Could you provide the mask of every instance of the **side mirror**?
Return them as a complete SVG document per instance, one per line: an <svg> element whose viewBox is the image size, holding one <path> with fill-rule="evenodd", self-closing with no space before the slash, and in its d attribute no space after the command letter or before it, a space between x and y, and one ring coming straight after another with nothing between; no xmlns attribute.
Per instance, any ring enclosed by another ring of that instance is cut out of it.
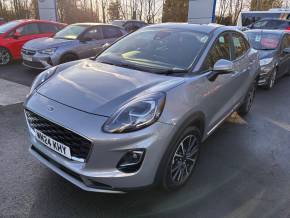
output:
<svg viewBox="0 0 290 218"><path fill-rule="evenodd" d="M290 54L290 47L283 49L283 53L288 54Z"/></svg>
<svg viewBox="0 0 290 218"><path fill-rule="evenodd" d="M218 76L220 75L232 73L234 70L234 65L232 61L230 61L223 59L221 59L217 61L214 66L212 72L208 77L209 81L215 81Z"/></svg>
<svg viewBox="0 0 290 218"><path fill-rule="evenodd" d="M15 39L17 39L21 37L21 33L20 32L16 32L11 36Z"/></svg>

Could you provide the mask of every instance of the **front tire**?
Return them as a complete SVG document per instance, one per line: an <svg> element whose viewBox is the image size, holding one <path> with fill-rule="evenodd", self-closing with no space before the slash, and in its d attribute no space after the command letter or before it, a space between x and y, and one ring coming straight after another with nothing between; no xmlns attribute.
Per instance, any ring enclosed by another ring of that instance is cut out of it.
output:
<svg viewBox="0 0 290 218"><path fill-rule="evenodd" d="M248 92L244 101L238 110L239 111L237 111L240 116L244 116L248 114L250 111L255 97L256 91L256 87L257 87L256 83L257 82L253 83Z"/></svg>
<svg viewBox="0 0 290 218"><path fill-rule="evenodd" d="M162 178L162 187L167 190L174 190L179 188L186 184L193 172L197 162L199 155L200 146L201 140L201 133L198 128L194 127L187 127L174 143L172 147L166 162Z"/></svg>
<svg viewBox="0 0 290 218"><path fill-rule="evenodd" d="M268 79L267 84L263 87L268 90L269 90L273 88L276 82L277 74L277 68L275 68L271 74L270 78Z"/></svg>
<svg viewBox="0 0 290 218"><path fill-rule="evenodd" d="M2 65L6 65L10 63L12 59L12 57L9 51L7 51L9 50L3 47L0 47L0 66Z"/></svg>

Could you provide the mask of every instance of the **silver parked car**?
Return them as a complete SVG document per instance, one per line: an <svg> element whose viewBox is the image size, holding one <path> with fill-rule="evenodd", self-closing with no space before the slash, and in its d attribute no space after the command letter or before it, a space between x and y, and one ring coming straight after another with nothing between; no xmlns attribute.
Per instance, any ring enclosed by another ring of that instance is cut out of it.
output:
<svg viewBox="0 0 290 218"><path fill-rule="evenodd" d="M51 67L62 63L94 56L101 51L103 46L108 43L110 44L127 33L124 29L113 25L100 24L96 23L80 23L76 24L73 24L66 27L62 30L58 32L51 38L41 38L29 41L23 47L21 52L24 65L30 68L41 69L47 69Z"/></svg>
<svg viewBox="0 0 290 218"><path fill-rule="evenodd" d="M92 60L81 60L60 65L43 72L35 80L25 105L25 112L32 144L30 151L39 161L80 188L88 191L118 193L158 184L169 190L179 188L187 182L196 165L201 144L235 110L242 116L249 112L255 95L256 83L259 71L259 61L257 51L252 49L242 33L223 26L184 24L160 24L146 27L127 36L112 45Z"/></svg>

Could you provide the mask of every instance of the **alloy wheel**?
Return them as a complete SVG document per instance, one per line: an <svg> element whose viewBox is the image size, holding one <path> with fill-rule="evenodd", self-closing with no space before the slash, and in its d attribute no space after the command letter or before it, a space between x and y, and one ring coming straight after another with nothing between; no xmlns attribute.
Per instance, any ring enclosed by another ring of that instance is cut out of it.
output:
<svg viewBox="0 0 290 218"><path fill-rule="evenodd" d="M198 140L196 136L194 135L188 135L181 141L176 150L173 156L171 163L171 171L170 171L172 183L173 182L176 184L181 184L185 182L190 175L197 161L199 149Z"/></svg>
<svg viewBox="0 0 290 218"><path fill-rule="evenodd" d="M4 48L0 48L0 65L5 65L9 63L10 61L10 55L8 51L6 51L8 50Z"/></svg>
<svg viewBox="0 0 290 218"><path fill-rule="evenodd" d="M269 85L270 90L272 87L273 89L273 87L275 84L277 72L276 69L275 69L272 74L270 78Z"/></svg>

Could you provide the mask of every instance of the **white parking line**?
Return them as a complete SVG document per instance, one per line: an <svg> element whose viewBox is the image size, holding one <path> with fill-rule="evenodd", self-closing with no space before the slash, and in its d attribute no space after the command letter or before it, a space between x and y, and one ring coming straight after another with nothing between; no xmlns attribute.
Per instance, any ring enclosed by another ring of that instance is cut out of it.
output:
<svg viewBox="0 0 290 218"><path fill-rule="evenodd" d="M27 94L29 93L30 88L26 86L16 83L1 79L0 80L0 106L5 106L19 103L24 102L25 99Z"/></svg>

